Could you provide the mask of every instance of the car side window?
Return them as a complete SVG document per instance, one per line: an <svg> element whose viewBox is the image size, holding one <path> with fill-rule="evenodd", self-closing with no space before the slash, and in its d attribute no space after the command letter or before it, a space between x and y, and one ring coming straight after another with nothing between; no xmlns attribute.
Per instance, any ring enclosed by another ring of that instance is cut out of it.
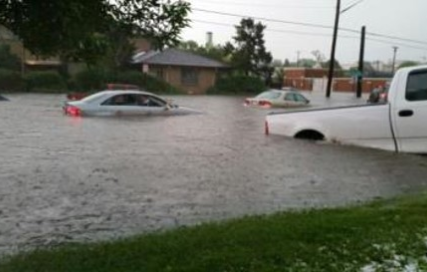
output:
<svg viewBox="0 0 427 272"><path fill-rule="evenodd" d="M307 101L302 95L298 94L294 94L295 98L296 101L301 102L306 102Z"/></svg>
<svg viewBox="0 0 427 272"><path fill-rule="evenodd" d="M405 93L406 100L411 101L420 101L427 100L427 70L422 70L420 71L414 71L409 74L406 89L406 95Z"/></svg>
<svg viewBox="0 0 427 272"><path fill-rule="evenodd" d="M148 95L138 95L137 98L137 105L141 106L156 107L160 107L165 106L165 103L155 97Z"/></svg>
<svg viewBox="0 0 427 272"><path fill-rule="evenodd" d="M294 94L290 93L287 93L284 98L285 101L295 101Z"/></svg>
<svg viewBox="0 0 427 272"><path fill-rule="evenodd" d="M103 102L102 105L117 106L132 106L137 105L137 101L135 95L129 94L120 94L112 97Z"/></svg>

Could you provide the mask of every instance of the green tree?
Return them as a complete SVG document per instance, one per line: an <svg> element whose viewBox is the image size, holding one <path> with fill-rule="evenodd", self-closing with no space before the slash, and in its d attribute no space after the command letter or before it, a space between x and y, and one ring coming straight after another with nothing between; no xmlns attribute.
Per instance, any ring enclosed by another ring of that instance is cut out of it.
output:
<svg viewBox="0 0 427 272"><path fill-rule="evenodd" d="M312 68L316 65L317 61L312 59L304 58L299 60L299 66L301 67L308 68Z"/></svg>
<svg viewBox="0 0 427 272"><path fill-rule="evenodd" d="M190 41L181 41L179 45L179 48L192 52L198 52L198 51L200 47L197 42L193 40L188 40Z"/></svg>
<svg viewBox="0 0 427 272"><path fill-rule="evenodd" d="M63 59L72 59L81 60L91 63L95 62L108 50L109 42L105 34L109 32L112 20L120 23L125 34L129 38L135 35L141 35L150 39L155 47L159 48L177 43L180 31L188 24L187 15L190 9L190 4L184 1L138 0L65 0L45 1L23 0L0 0L0 23L17 35L23 42L26 48L36 55L43 56L59 56Z"/></svg>
<svg viewBox="0 0 427 272"><path fill-rule="evenodd" d="M337 70L342 70L342 66L340 64L336 59L334 62L334 68ZM326 69L327 68L329 68L330 64L330 60L327 61L323 63L322 62L322 67Z"/></svg>
<svg viewBox="0 0 427 272"><path fill-rule="evenodd" d="M0 45L0 68L11 70L18 71L21 69L21 63L20 58L13 54L12 53L9 45Z"/></svg>
<svg viewBox="0 0 427 272"><path fill-rule="evenodd" d="M421 63L414 61L405 61L401 63L398 67L398 69L406 67L409 67L418 65Z"/></svg>
<svg viewBox="0 0 427 272"><path fill-rule="evenodd" d="M188 41L183 41L179 44L179 48L197 54L213 59L224 62L228 62L228 56L226 51L223 46L219 45L202 46L197 43L197 42L190 40Z"/></svg>
<svg viewBox="0 0 427 272"><path fill-rule="evenodd" d="M271 65L272 59L271 53L266 50L263 31L267 27L260 23L255 23L253 19L249 18L241 20L240 25L236 26L236 36L233 37L235 44L227 43L225 47L226 52L231 54L231 61L234 66L245 74L248 75L253 75L260 76L266 80L267 82L271 80L271 76L274 69Z"/></svg>
<svg viewBox="0 0 427 272"><path fill-rule="evenodd" d="M128 65L132 57L135 52L135 46L131 43L127 29L127 25L120 23L112 19L106 32L103 36L104 42L108 43L107 44L105 54L101 59L101 65L111 70L116 70L124 68Z"/></svg>

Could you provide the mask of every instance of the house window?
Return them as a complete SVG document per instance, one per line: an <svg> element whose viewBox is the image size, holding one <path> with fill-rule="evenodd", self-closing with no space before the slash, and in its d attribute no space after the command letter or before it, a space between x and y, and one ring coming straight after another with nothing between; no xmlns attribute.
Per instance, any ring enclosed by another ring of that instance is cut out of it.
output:
<svg viewBox="0 0 427 272"><path fill-rule="evenodd" d="M198 73L197 69L193 68L182 68L181 71L181 83L184 85L197 85L198 83Z"/></svg>
<svg viewBox="0 0 427 272"><path fill-rule="evenodd" d="M163 70L162 68L159 68L155 70L155 76L159 79L164 79L164 75Z"/></svg>

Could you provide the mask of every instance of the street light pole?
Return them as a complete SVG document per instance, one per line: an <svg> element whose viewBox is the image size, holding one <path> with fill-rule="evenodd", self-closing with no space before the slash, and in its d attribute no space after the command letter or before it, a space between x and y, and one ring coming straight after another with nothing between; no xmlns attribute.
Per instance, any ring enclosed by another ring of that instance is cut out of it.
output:
<svg viewBox="0 0 427 272"><path fill-rule="evenodd" d="M337 0L336 14L335 21L333 37L331 52L330 63L329 67L328 80L326 93L326 97L329 98L331 94L332 81L334 72L335 56L336 44L338 32L339 19L340 15L341 0Z"/></svg>
<svg viewBox="0 0 427 272"><path fill-rule="evenodd" d="M397 46L393 46L392 49L393 47L393 54L392 69L392 75L394 75L395 69L396 56L398 48Z"/></svg>

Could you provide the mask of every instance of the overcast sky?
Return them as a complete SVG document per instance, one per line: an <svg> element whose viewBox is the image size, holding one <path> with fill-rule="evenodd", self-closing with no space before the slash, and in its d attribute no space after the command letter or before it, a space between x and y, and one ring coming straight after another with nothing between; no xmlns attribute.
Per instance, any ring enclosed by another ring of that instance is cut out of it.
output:
<svg viewBox="0 0 427 272"><path fill-rule="evenodd" d="M312 51L319 50L329 60L335 14L336 0L186 0L191 3L193 10L190 16L192 26L184 30L181 36L184 40L193 40L204 44L206 40L206 32L212 32L214 44L223 44L235 35L234 25L238 25L242 17L222 15L217 13L226 13L243 16L250 16L266 25L265 36L267 49L273 54L274 59L296 61L298 52L301 58L313 58ZM365 25L368 33L397 37L404 40L393 39L377 36L367 35L365 60L372 61L380 60L386 62L391 61L393 54L392 46L398 46L397 55L397 60L410 60L427 62L427 25L426 20L427 0L342 0L342 10L356 3L361 2L349 10L341 14L339 36L337 46L336 58L342 63L349 63L357 61L360 47L360 28ZM326 26L331 28L312 27L280 22L261 20L257 18ZM355 30L356 32L346 31L342 29Z"/></svg>

